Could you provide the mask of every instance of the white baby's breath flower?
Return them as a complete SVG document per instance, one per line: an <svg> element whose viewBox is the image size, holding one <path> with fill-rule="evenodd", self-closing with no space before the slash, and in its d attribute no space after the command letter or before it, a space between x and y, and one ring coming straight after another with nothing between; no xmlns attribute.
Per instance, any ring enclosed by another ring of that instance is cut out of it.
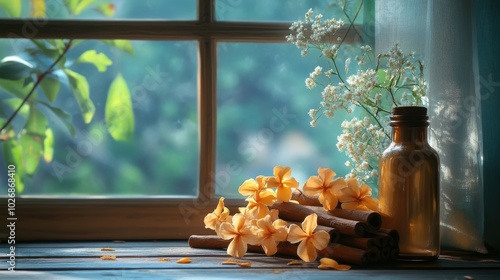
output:
<svg viewBox="0 0 500 280"><path fill-rule="evenodd" d="M311 78L307 78L305 81L305 83L308 89L311 89L315 87L316 86L316 82L315 80Z"/></svg>
<svg viewBox="0 0 500 280"><path fill-rule="evenodd" d="M316 119L314 119L310 121L310 125L311 127L315 127L317 122Z"/></svg>
<svg viewBox="0 0 500 280"><path fill-rule="evenodd" d="M310 109L308 113L308 115L312 118L310 119L315 119L315 116L318 111L317 109Z"/></svg>

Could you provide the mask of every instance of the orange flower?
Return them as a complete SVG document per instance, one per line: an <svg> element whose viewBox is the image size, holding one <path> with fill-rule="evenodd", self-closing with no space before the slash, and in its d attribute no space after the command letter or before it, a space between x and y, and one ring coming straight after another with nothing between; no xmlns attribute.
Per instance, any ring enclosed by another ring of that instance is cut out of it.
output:
<svg viewBox="0 0 500 280"><path fill-rule="evenodd" d="M246 213L253 215L257 219L265 217L269 212L269 206L273 205L276 200L276 193L270 189L264 189L259 192L258 191L254 197L247 197L246 201L248 201L247 209Z"/></svg>
<svg viewBox="0 0 500 280"><path fill-rule="evenodd" d="M266 255L269 256L274 255L277 251L277 246L278 242L287 240L287 229L286 227L287 223L281 219L273 220L271 215L268 215L263 218L257 221L257 225L258 229L257 234L260 239L262 248L263 248Z"/></svg>
<svg viewBox="0 0 500 280"><path fill-rule="evenodd" d="M265 184L268 178L268 177L260 175L255 178L257 179L249 179L244 182L239 188L238 190L241 195L245 196L249 196L253 197L257 195L257 193L258 193L264 189L265 189Z"/></svg>
<svg viewBox="0 0 500 280"><path fill-rule="evenodd" d="M220 197L218 204L216 208L213 212L206 215L204 219L205 227L216 231L217 235L218 234L219 228L222 222L225 222L231 219L231 216L229 216L230 210L226 207L224 207L224 197Z"/></svg>
<svg viewBox="0 0 500 280"><path fill-rule="evenodd" d="M317 250L321 250L327 247L330 238L329 234L325 230L321 230L314 232L317 226L317 214L312 214L307 216L304 220L302 224L302 230L298 225L294 224L290 226L287 240L291 243L295 243L300 242L298 247L297 254L301 259L307 262L314 261L317 257Z"/></svg>
<svg viewBox="0 0 500 280"><path fill-rule="evenodd" d="M247 225L245 217L243 214L235 214L232 219L232 223L226 222L222 223L220 227L220 237L226 240L232 239L227 249L227 253L233 257L240 258L244 256L247 250L247 244L258 244L259 242L256 232L252 227Z"/></svg>
<svg viewBox="0 0 500 280"><path fill-rule="evenodd" d="M372 191L368 185L364 184L358 187L358 181L354 178L348 178L347 181L347 187L343 189L339 192L337 196L342 205L340 206L344 209L355 210L368 210L377 211L379 210L378 199L373 198L371 197Z"/></svg>
<svg viewBox="0 0 500 280"><path fill-rule="evenodd" d="M318 168L318 176L312 176L308 179L304 185L303 189L305 194L310 195L319 194L319 200L320 202L326 210L331 210L337 207L338 202L337 195L336 195L338 191L346 186L345 180L343 178L339 178L333 179L335 175L335 172L328 168Z"/></svg>
<svg viewBox="0 0 500 280"><path fill-rule="evenodd" d="M278 202L289 202L292 196L292 188L297 188L300 184L292 177L290 177L291 173L290 167L275 166L273 172L275 177L269 177L267 183L267 187L272 188L277 188L277 198Z"/></svg>

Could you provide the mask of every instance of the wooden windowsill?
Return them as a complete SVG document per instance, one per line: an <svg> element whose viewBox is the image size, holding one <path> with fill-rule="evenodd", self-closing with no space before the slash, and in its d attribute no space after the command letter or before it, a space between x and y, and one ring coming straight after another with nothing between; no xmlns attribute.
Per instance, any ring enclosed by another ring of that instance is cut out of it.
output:
<svg viewBox="0 0 500 280"><path fill-rule="evenodd" d="M500 256L480 255L469 253L444 252L437 262L397 262L390 265L366 267L354 267L348 271L324 271L316 269L318 263L311 263L294 266L287 266L291 258L269 257L254 253L249 253L242 259L253 264L249 269L233 265L222 265L221 261L231 258L222 250L189 249L186 241L132 242L109 242L75 242L53 243L16 243L15 248L15 274L8 271L9 250L3 245L0 254L0 278L5 279L180 279L250 279L254 278L277 279L336 279L363 279L374 277L382 279L500 279ZM175 261L183 257L189 257L193 263L178 265ZM103 255L115 255L117 260L100 260ZM101 251L102 248L111 248L116 251ZM167 258L169 261L161 261L160 258Z"/></svg>

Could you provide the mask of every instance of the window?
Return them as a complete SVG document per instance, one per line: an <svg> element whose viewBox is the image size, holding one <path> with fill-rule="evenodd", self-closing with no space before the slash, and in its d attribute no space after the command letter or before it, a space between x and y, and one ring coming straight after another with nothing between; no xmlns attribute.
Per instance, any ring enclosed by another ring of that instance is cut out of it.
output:
<svg viewBox="0 0 500 280"><path fill-rule="evenodd" d="M134 107L137 118L135 138L130 143L92 144L92 125L82 125L89 138L75 143L69 135L56 148L69 151L59 159L63 163L72 152L85 157L90 146L97 157L88 156L77 172L67 172L64 182L46 183L65 187L66 192L44 189L43 180L55 180L53 169L45 178L37 173L30 188L16 201L16 214L19 219L17 233L18 240L144 239L187 238L191 233L203 233L203 216L214 208L216 195L234 196L241 181L260 174L271 174L274 164L293 165L295 176L303 182L321 165L335 160L340 169L345 161L334 147L336 133L325 134L326 127L309 128L306 111L318 102L306 94L291 96L305 91L303 79L314 67L301 60L297 49L284 40L291 22L301 17L309 6L327 9L323 1L265 1L219 0L198 0L197 5L183 4L186 9L181 12L158 13L160 1L148 1L152 6L141 12L117 0L117 18L105 19L95 12L81 15L82 21L61 12L45 20L26 19L30 12L22 10L21 18L1 19L0 38L20 38L13 33L39 39L87 39L86 43L98 45L98 40L132 40L136 58L116 54L114 70L122 72L132 91L132 99L141 97L140 85L149 85L148 71L165 72L169 85L147 96L144 108ZM93 74L91 87L108 87L110 81L104 82L99 74ZM167 6L176 11L184 1L170 1ZM126 183L137 187L123 190L118 197L116 190ZM108 157L108 164L101 168L98 156ZM233 212L240 201L227 201ZM21 41L1 39L4 45ZM348 37L352 43L359 42L360 37ZM96 98L96 109L105 102ZM78 108L69 109L78 118ZM120 14L120 7L132 12ZM155 49L169 50L159 55ZM165 113L172 118L160 119ZM260 6L259 12L248 12ZM3 198L0 207L7 207ZM25 34L28 27L34 32ZM292 2L302 3L292 7ZM171 143L173 133L176 143ZM58 2L46 0L46 4Z"/></svg>

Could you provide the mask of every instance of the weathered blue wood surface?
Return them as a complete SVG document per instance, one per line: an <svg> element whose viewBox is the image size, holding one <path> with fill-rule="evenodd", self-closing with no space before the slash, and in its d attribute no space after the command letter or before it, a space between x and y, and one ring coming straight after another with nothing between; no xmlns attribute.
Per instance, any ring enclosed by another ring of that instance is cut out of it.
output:
<svg viewBox="0 0 500 280"><path fill-rule="evenodd" d="M253 267L243 268L233 265L224 265L220 263L229 258L223 250L206 250L189 248L186 242L174 241L164 241L160 242L85 242L63 243L34 243L16 244L16 272L7 272L8 253L6 244L0 244L0 279L151 279L285 279L289 280L322 279L481 279L500 279L500 258L490 256L480 256L466 253L462 254L445 252L437 262L398 262L390 265L369 267L354 267L349 271L322 271L317 269L317 263L311 263L298 266L287 266L291 258L269 257L254 253L247 254L243 260L251 262ZM182 257L191 257L192 263L178 265L175 261ZM105 261L98 258L104 255L114 255L118 258L113 261ZM102 252L100 248L114 248L113 252ZM159 261L159 258L169 258L168 262Z"/></svg>

